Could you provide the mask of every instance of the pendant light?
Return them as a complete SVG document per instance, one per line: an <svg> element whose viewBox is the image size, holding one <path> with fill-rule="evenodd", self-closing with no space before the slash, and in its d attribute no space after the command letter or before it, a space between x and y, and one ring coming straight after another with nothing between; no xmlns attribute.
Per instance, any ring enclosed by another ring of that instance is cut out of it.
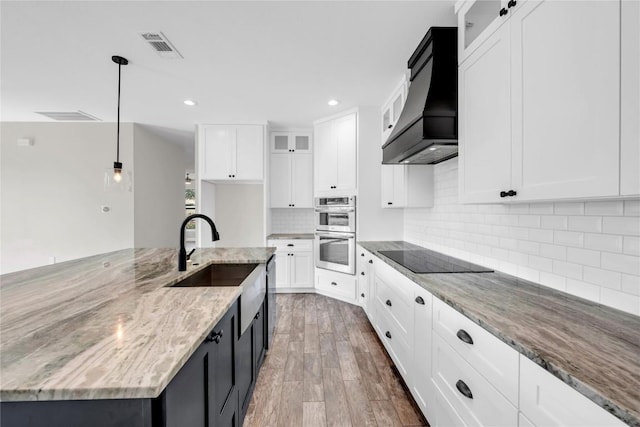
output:
<svg viewBox="0 0 640 427"><path fill-rule="evenodd" d="M131 172L123 169L123 165L119 158L120 150L119 142L120 144L120 104L121 82L121 67L128 64L128 60L126 58L115 55L111 58L114 63L118 64L118 86L117 109L117 131L116 154L116 160L113 164L113 168L109 168L105 173L105 191L132 191Z"/></svg>

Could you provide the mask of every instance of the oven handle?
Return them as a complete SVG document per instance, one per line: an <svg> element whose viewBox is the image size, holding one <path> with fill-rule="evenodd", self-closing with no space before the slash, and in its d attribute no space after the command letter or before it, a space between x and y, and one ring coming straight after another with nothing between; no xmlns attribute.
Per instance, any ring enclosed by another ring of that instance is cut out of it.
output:
<svg viewBox="0 0 640 427"><path fill-rule="evenodd" d="M320 233L316 232L315 235L319 237L338 238L342 238L355 239L355 235L350 233L339 233L335 232L325 233Z"/></svg>
<svg viewBox="0 0 640 427"><path fill-rule="evenodd" d="M346 208L321 208L323 209L316 208L315 211L317 213L348 213L355 212L355 208L349 207L350 208L344 207Z"/></svg>

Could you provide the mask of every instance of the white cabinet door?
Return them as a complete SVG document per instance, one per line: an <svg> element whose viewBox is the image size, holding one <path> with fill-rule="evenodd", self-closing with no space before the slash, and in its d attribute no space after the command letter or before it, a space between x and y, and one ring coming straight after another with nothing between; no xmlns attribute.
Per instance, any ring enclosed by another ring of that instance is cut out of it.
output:
<svg viewBox="0 0 640 427"><path fill-rule="evenodd" d="M291 201L292 207L301 208L313 208L313 181L312 176L313 160L311 154L298 154L297 152L290 155L291 163L291 173L290 177L291 187Z"/></svg>
<svg viewBox="0 0 640 427"><path fill-rule="evenodd" d="M513 199L532 200L619 195L620 75L620 3L611 1L531 1L525 2L510 18L512 53L512 156L513 174L511 187L519 193ZM465 109L481 107L470 103L467 98ZM491 110L491 106L484 104L484 110ZM471 177L466 176L466 182L469 186Z"/></svg>
<svg viewBox="0 0 640 427"><path fill-rule="evenodd" d="M290 287L290 257L289 252L283 251L277 251L275 255L276 257L276 288L286 288Z"/></svg>
<svg viewBox="0 0 640 427"><path fill-rule="evenodd" d="M542 368L526 357L521 354L520 359L520 410L532 424L538 426L553 427L557 426L576 427L623 427L624 423L553 375Z"/></svg>
<svg viewBox="0 0 640 427"><path fill-rule="evenodd" d="M620 195L640 195L640 83L640 2L634 1L621 1L621 29L622 33L621 42L621 156L621 175Z"/></svg>
<svg viewBox="0 0 640 427"><path fill-rule="evenodd" d="M312 135L309 133L292 133L290 138L290 146L293 151L292 152L303 154L303 153L310 154L312 153Z"/></svg>
<svg viewBox="0 0 640 427"><path fill-rule="evenodd" d="M384 208L394 207L395 196L394 175L395 170L398 165L381 165L381 206Z"/></svg>
<svg viewBox="0 0 640 427"><path fill-rule="evenodd" d="M271 208L288 208L293 203L291 199L291 189L292 183L291 178L292 174L291 167L291 156L288 154L271 154L270 177L270 188Z"/></svg>
<svg viewBox="0 0 640 427"><path fill-rule="evenodd" d="M336 154L337 158L337 178L336 185L337 189L348 195L355 194L357 174L356 167L357 163L356 154L356 114L354 113L336 120L334 129L337 148Z"/></svg>
<svg viewBox="0 0 640 427"><path fill-rule="evenodd" d="M202 179L230 179L233 172L233 160L235 156L235 127L224 125L207 125L204 130L204 139L201 143L202 152L200 153L203 157L202 162L203 171L200 173Z"/></svg>
<svg viewBox="0 0 640 427"><path fill-rule="evenodd" d="M303 287L312 288L314 285L314 274L313 257L312 252L295 252L291 258L291 262L292 266L291 271L291 286L295 288L305 288Z"/></svg>
<svg viewBox="0 0 640 427"><path fill-rule="evenodd" d="M240 125L236 127L236 151L233 153L235 166L234 179L239 180L263 180L263 152L264 150L263 127L256 125Z"/></svg>
<svg viewBox="0 0 640 427"><path fill-rule="evenodd" d="M413 318L414 328L413 363L413 372L411 375L410 387L418 405L424 414L429 414L434 410L433 405L434 397L431 378L432 323L432 295L418 285L414 285L414 314Z"/></svg>
<svg viewBox="0 0 640 427"><path fill-rule="evenodd" d="M270 140L271 152L274 153L289 153L291 149L290 138L290 132L277 132L273 131L275 132L271 132Z"/></svg>
<svg viewBox="0 0 640 427"><path fill-rule="evenodd" d="M510 52L509 25L502 25L484 44L475 50L459 68L459 197L461 202L473 203L500 201L500 191L509 190L511 178L511 153Z"/></svg>
<svg viewBox="0 0 640 427"><path fill-rule="evenodd" d="M328 121L316 125L315 134L316 143L314 172L315 176L315 187L316 191L331 191L336 184L337 170L338 168L336 156L337 150L337 141L334 137L333 126L333 121Z"/></svg>

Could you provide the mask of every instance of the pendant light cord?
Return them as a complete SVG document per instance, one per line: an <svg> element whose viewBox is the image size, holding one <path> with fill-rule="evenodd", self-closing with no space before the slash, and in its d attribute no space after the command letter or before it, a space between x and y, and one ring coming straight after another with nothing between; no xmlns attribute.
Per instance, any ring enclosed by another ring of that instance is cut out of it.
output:
<svg viewBox="0 0 640 427"><path fill-rule="evenodd" d="M120 123L120 103L121 81L121 68L122 64L119 63L118 66L119 66L118 85L118 90L117 111L117 162L119 162L119 145Z"/></svg>

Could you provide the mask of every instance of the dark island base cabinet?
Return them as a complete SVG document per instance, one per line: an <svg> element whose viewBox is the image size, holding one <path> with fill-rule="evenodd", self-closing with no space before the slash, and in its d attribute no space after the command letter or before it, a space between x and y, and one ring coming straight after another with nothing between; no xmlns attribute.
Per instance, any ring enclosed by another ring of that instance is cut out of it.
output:
<svg viewBox="0 0 640 427"><path fill-rule="evenodd" d="M157 399L144 399L80 400L20 402L0 402L0 423L2 427L218 427L240 427L246 413L257 375L263 360L266 328L263 304L252 324L243 335L239 336L238 304L235 303Z"/></svg>

